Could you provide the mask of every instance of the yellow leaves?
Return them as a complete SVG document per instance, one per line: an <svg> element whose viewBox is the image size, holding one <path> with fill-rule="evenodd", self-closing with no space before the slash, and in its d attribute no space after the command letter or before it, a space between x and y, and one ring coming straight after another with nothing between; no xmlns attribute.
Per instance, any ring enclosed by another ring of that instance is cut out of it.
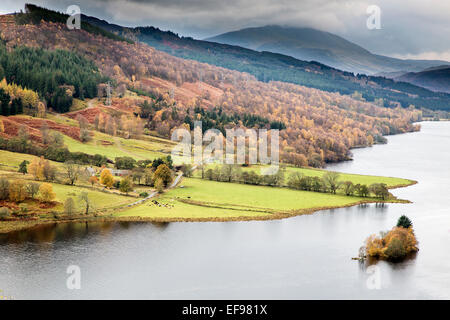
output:
<svg viewBox="0 0 450 320"><path fill-rule="evenodd" d="M28 168L28 172L33 175L36 180L42 180L44 177L44 173L43 175L44 169L44 163L45 161L43 157L39 158L35 158L30 164Z"/></svg>
<svg viewBox="0 0 450 320"><path fill-rule="evenodd" d="M413 229L411 228L395 227L382 237L381 236L371 235L366 241L366 254L371 257L374 257L387 259L391 258L392 253L389 250L391 244L397 241L401 248L403 253L406 254L418 251L418 243L415 237Z"/></svg>
<svg viewBox="0 0 450 320"><path fill-rule="evenodd" d="M5 78L0 82L0 88L4 90L12 97L21 99L24 106L27 106L33 108L37 108L40 101L39 99L39 95L35 92L31 90L22 87L13 83L9 84L7 82Z"/></svg>
<svg viewBox="0 0 450 320"><path fill-rule="evenodd" d="M44 118L45 118L46 114L46 108L44 104L45 103L39 102L37 108L38 112L37 110L37 117Z"/></svg>
<svg viewBox="0 0 450 320"><path fill-rule="evenodd" d="M39 193L41 201L44 202L49 202L53 201L56 197L56 195L53 191L53 188L51 184L49 183L42 183L39 189Z"/></svg>
<svg viewBox="0 0 450 320"><path fill-rule="evenodd" d="M104 168L106 169L103 169L100 175L100 183L104 185L108 188L110 188L112 187L114 183L114 179L110 171L111 170Z"/></svg>
<svg viewBox="0 0 450 320"><path fill-rule="evenodd" d="M9 188L9 197L10 201L18 203L21 202L26 199L27 194L26 187L26 182L23 180L14 180L16 181L11 181Z"/></svg>

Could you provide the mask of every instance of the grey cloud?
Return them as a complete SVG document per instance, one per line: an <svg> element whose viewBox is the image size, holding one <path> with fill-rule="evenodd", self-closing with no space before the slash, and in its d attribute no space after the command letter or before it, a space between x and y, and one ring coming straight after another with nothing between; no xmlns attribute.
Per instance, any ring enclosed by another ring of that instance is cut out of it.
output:
<svg viewBox="0 0 450 320"><path fill-rule="evenodd" d="M128 26L151 25L198 38L203 38L221 33L246 27L273 24L311 27L338 34L376 53L395 55L418 55L426 53L450 52L450 1L434 0L425 1L421 0L263 0L234 0L228 1L204 0L39 0L32 2L64 11L69 4L78 4L84 13L97 16L112 22ZM371 4L379 5L382 11L381 18L382 30L368 30L366 26L366 8ZM15 7L23 6L24 1L6 0L6 4L0 4L1 10L5 6Z"/></svg>

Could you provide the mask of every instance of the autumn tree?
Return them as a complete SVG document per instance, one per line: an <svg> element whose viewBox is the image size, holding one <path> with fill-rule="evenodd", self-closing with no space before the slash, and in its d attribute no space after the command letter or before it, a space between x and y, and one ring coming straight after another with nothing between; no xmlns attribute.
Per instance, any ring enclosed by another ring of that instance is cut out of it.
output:
<svg viewBox="0 0 450 320"><path fill-rule="evenodd" d="M39 192L40 188L40 184L35 182L30 182L26 185L26 189L29 197L31 197L33 199Z"/></svg>
<svg viewBox="0 0 450 320"><path fill-rule="evenodd" d="M119 190L122 192L126 193L128 195L129 192L133 190L133 184L132 180L130 176L126 176L120 183Z"/></svg>
<svg viewBox="0 0 450 320"><path fill-rule="evenodd" d="M159 178L155 180L154 186L156 190L160 193L162 193L164 190L164 186L165 188L163 180L160 178Z"/></svg>
<svg viewBox="0 0 450 320"><path fill-rule="evenodd" d="M0 177L0 200L5 200L9 198L9 193L10 183L8 179L4 177Z"/></svg>
<svg viewBox="0 0 450 320"><path fill-rule="evenodd" d="M81 175L82 171L81 167L77 164L72 161L67 161L64 166L65 168L65 174L69 181L70 185L74 185L77 180L78 180L80 175Z"/></svg>
<svg viewBox="0 0 450 320"><path fill-rule="evenodd" d="M9 186L9 197L10 201L14 202L19 203L25 200L27 195L26 184L26 182L22 180L16 180L12 182L11 182Z"/></svg>
<svg viewBox="0 0 450 320"><path fill-rule="evenodd" d="M97 183L98 183L98 178L94 175L92 176L90 176L88 180L92 187Z"/></svg>
<svg viewBox="0 0 450 320"><path fill-rule="evenodd" d="M56 194L54 193L52 185L49 183L42 183L40 186L39 190L40 198L42 202L50 202L52 201L56 198Z"/></svg>
<svg viewBox="0 0 450 320"><path fill-rule="evenodd" d="M163 182L164 186L167 187L173 180L172 172L166 164L160 164L157 168L154 175L155 181L159 179Z"/></svg>
<svg viewBox="0 0 450 320"><path fill-rule="evenodd" d="M51 164L49 160L44 160L42 166L42 172L45 180L48 181L53 181L57 178L56 177L57 170L55 166Z"/></svg>
<svg viewBox="0 0 450 320"><path fill-rule="evenodd" d="M43 168L44 158L42 157L40 158L34 158L29 166L29 170L30 174L32 174L35 180L40 180L44 178L43 172Z"/></svg>
<svg viewBox="0 0 450 320"><path fill-rule="evenodd" d="M101 173L100 176L100 183L108 188L110 188L112 187L114 183L114 179L109 169L105 168L104 168Z"/></svg>

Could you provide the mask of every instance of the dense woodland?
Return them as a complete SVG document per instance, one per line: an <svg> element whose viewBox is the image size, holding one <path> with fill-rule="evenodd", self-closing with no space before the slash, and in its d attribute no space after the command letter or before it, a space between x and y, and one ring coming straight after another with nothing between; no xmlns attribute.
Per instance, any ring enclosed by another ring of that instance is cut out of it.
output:
<svg viewBox="0 0 450 320"><path fill-rule="evenodd" d="M7 83L15 83L38 92L42 98L46 101L48 108L51 108L58 112L67 112L72 104L72 97L83 99L86 98L94 98L97 94L97 85L102 82L106 82L106 78L100 75L97 68L94 63L74 53L63 50L48 51L40 48L18 47L11 51L7 51L4 45L0 43L0 79L6 78Z"/></svg>
<svg viewBox="0 0 450 320"><path fill-rule="evenodd" d="M19 52L21 56L36 55L37 60L51 56L61 60L61 65L49 66L59 71L62 65L67 66L70 76L55 78L54 84L59 87L75 86L74 95L83 98L92 97L94 85L103 80L95 70L93 61L103 77L111 78L115 84L114 93L122 96L128 88L148 96L147 104L138 103L130 109L139 109L148 130L154 130L163 137L169 137L172 130L180 126L190 126L192 120L203 120L206 127L224 128L229 124L258 127L267 125L281 130L280 134L283 160L299 166L307 165L319 167L326 162L349 159L351 147L366 146L383 141L382 135L399 133L419 129L411 123L420 119L421 112L412 108L384 108L368 102L339 94L282 82L263 82L248 74L230 70L194 61L177 58L140 43L117 41L82 30L69 30L62 24L43 21L39 24L15 25L0 31L5 44L4 55L13 56ZM76 74L69 67L78 61L77 70L82 66L82 73L92 70L92 75L79 82ZM110 121L113 134L115 125L120 126L120 115L109 114L105 117L119 117ZM17 84L28 87L28 77L21 77ZM44 98L49 92L35 88ZM49 71L45 62L41 70ZM226 117L218 117L219 109ZM102 130L106 132L106 125L104 120ZM23 45L39 49L23 48ZM51 107L52 101L46 100Z"/></svg>

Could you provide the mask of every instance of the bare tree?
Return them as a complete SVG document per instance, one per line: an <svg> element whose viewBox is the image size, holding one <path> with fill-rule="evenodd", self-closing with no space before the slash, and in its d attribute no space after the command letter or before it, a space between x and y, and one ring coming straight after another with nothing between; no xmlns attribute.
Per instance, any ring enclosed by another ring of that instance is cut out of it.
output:
<svg viewBox="0 0 450 320"><path fill-rule="evenodd" d="M82 171L80 166L77 164L71 161L67 161L65 164L65 173L71 185L74 185L75 183L78 179L81 174Z"/></svg>

